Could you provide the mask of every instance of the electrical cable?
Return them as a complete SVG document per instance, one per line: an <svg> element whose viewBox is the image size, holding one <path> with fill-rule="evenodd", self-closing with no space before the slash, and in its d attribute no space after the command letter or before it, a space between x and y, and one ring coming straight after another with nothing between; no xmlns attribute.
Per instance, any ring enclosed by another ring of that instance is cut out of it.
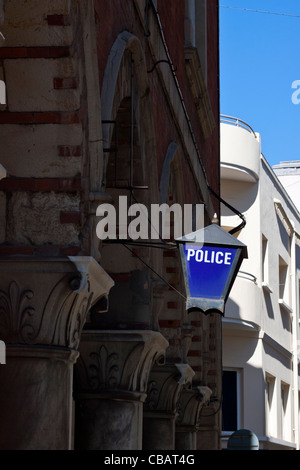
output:
<svg viewBox="0 0 300 470"><path fill-rule="evenodd" d="M184 101L183 97L177 77L175 71L176 70L171 59L166 42L163 31L158 11L153 3L153 0L148 0L150 3L155 14L156 21L157 21L163 46L167 57L167 62L169 63L171 71L180 100L193 142L203 174L204 175L208 190L223 204L226 206L242 219L242 223L228 232L232 235L240 230L246 226L246 220L243 214L237 209L232 206L223 199L215 191L211 186L208 180L207 173L202 161L199 149L192 127L191 123Z"/></svg>
<svg viewBox="0 0 300 470"><path fill-rule="evenodd" d="M185 300L187 300L186 296L184 295L179 291L171 284L167 281L158 273L144 260L135 253L127 246L127 242L123 242L122 245L136 257L148 268L156 275L167 285L178 294Z"/></svg>
<svg viewBox="0 0 300 470"><path fill-rule="evenodd" d="M236 213L242 220L241 224L234 228L229 231L229 233L233 235L235 233L239 231L243 228L244 228L246 224L246 220L245 216L241 213L235 208L223 199L210 187L209 188L210 190L215 197L217 197L220 202L229 208L232 212Z"/></svg>
<svg viewBox="0 0 300 470"><path fill-rule="evenodd" d="M286 14L287 13L273 12L269 11L257 10L240 7L236 7L224 5L219 5L220 8L234 9L243 11L257 13L273 15L288 17L296 18L300 18L300 15Z"/></svg>

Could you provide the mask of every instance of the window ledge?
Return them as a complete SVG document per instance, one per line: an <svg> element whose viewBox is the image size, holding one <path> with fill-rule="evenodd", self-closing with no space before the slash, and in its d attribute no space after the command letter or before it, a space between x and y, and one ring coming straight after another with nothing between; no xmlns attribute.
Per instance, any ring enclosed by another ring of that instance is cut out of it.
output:
<svg viewBox="0 0 300 470"><path fill-rule="evenodd" d="M281 307L287 312L289 313L293 313L293 311L292 307L287 304L283 299L278 299L278 302Z"/></svg>
<svg viewBox="0 0 300 470"><path fill-rule="evenodd" d="M268 283L264 282L262 282L262 287L265 292L269 293L273 293L273 291L271 287L270 287Z"/></svg>

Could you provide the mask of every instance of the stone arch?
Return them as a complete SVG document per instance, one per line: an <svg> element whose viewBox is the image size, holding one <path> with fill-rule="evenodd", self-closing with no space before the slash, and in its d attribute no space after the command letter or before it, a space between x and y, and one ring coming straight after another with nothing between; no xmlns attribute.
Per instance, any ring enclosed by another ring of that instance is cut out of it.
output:
<svg viewBox="0 0 300 470"><path fill-rule="evenodd" d="M156 166L150 163L156 161L155 154L155 136L151 104L149 94L149 89L148 78L145 59L141 44L138 38L127 31L123 31L117 38L114 43L110 52L105 70L101 95L101 112L103 123L103 144L104 148L110 148L114 132L114 122L121 104L127 98L131 96L131 72L133 75L133 95L134 117L137 128L137 136L140 148L141 168L143 179L149 188L148 199L157 200L158 196L158 190ZM105 187L107 166L109 158L105 154L103 181Z"/></svg>
<svg viewBox="0 0 300 470"><path fill-rule="evenodd" d="M140 203L150 210L150 203L158 203L158 185L155 134L145 57L139 39L125 30L116 39L110 52L104 74L101 99L103 126L103 145L104 151L103 191L111 197L117 207L120 196L127 196L128 204ZM101 316L103 323L114 328L152 328L155 322L152 305L153 280L152 273L141 260L148 262L151 258L151 266L156 270L162 254L148 247L133 246L135 256L120 243L111 245L103 243L101 251L101 264L116 282L110 293L108 313ZM133 179L129 181L128 164L133 162ZM131 161L129 155L132 135L134 143ZM118 138L114 135L118 124ZM131 135L127 125L133 126ZM120 171L116 172L116 165Z"/></svg>
<svg viewBox="0 0 300 470"><path fill-rule="evenodd" d="M180 204L184 204L184 184L182 176L182 172L181 163L179 155L179 147L175 142L171 142L168 147L164 160L160 179L159 190L159 203L161 204L172 201L169 201L170 192L176 192L176 202Z"/></svg>

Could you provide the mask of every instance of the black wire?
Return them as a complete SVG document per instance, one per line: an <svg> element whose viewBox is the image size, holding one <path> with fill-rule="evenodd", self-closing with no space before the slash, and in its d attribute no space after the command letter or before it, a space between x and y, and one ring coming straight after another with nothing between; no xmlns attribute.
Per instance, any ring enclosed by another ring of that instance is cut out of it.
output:
<svg viewBox="0 0 300 470"><path fill-rule="evenodd" d="M158 12L153 3L153 0L149 0L150 5L154 11L160 32L161 40L162 40L166 55L168 59L166 62L169 62L171 71L180 99L181 103L188 125L191 136L195 147L199 162L203 172L206 181L207 187L212 194L222 203L226 206L242 219L241 224L234 228L229 232L231 235L235 233L244 228L246 224L246 220L243 214L224 200L222 199L220 195L215 192L209 183L207 176L206 171L201 158L200 153L196 140L192 127L188 113L185 106L183 96L181 92L179 84L176 76L174 67L170 56L164 36Z"/></svg>
<svg viewBox="0 0 300 470"><path fill-rule="evenodd" d="M155 63L151 69L146 72L149 74L153 72L153 71L159 63L166 63L170 66L171 70L175 70L176 72L177 68L178 67L174 67L174 65L168 60L162 59L160 60L159 60Z"/></svg>
<svg viewBox="0 0 300 470"><path fill-rule="evenodd" d="M235 233L239 231L243 228L244 228L246 224L246 220L245 216L223 199L209 186L208 187L209 189L212 193L220 202L226 206L242 219L242 220L241 224L234 228L229 231L229 233L233 235Z"/></svg>
<svg viewBox="0 0 300 470"><path fill-rule="evenodd" d="M142 241L135 240L131 240L125 239L127 240L115 239L110 239L106 240L103 240L103 243L112 244L122 244L138 246L138 247L155 248L167 250L177 250L177 244L173 242L167 242L161 243Z"/></svg>
<svg viewBox="0 0 300 470"><path fill-rule="evenodd" d="M128 242L125 242L121 244L135 256L148 268L157 276L169 287L171 288L177 293L185 300L187 300L186 296L184 295L180 292L173 286L167 281L158 273L145 261L130 249L126 244Z"/></svg>
<svg viewBox="0 0 300 470"><path fill-rule="evenodd" d="M246 8L229 6L225 5L219 5L220 8L224 8L231 9L240 10L248 12L259 13L273 15L288 17L296 18L300 18L300 16L298 15L289 14L277 12L267 11L250 9Z"/></svg>

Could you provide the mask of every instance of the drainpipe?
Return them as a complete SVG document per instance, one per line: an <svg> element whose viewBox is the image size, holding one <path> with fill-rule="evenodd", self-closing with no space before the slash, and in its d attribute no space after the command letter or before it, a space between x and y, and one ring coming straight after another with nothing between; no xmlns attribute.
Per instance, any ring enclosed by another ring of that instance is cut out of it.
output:
<svg viewBox="0 0 300 470"><path fill-rule="evenodd" d="M290 221L292 226L291 247L291 281L292 309L293 313L292 322L293 335L292 339L293 343L293 393L294 427L294 437L296 445L296 449L299 450L299 416L298 383L298 315L297 283L297 279L296 272L297 274L296 255L296 239L295 226L293 222L294 221Z"/></svg>

